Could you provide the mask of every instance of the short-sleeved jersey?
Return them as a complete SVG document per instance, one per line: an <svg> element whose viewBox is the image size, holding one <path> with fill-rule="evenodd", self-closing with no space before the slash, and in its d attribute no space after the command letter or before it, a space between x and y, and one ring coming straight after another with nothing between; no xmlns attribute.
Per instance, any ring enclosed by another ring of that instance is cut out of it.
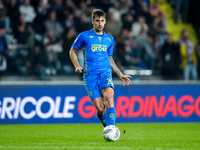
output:
<svg viewBox="0 0 200 150"><path fill-rule="evenodd" d="M83 74L84 76L88 74L94 75L95 74L101 73L106 71L111 72L111 68L110 61L109 57L112 56L113 52L114 42L114 38L103 31L103 34L101 35L96 34L92 28L91 30L90 30L80 33L74 42L72 46L75 50L77 50L82 47L84 56L84 69Z"/></svg>

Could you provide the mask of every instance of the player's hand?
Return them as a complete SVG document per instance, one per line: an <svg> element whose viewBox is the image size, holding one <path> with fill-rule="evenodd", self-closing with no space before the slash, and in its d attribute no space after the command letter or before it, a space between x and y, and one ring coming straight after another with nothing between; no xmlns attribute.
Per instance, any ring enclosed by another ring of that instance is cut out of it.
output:
<svg viewBox="0 0 200 150"><path fill-rule="evenodd" d="M76 73L82 73L83 68L81 67L77 67L75 70Z"/></svg>
<svg viewBox="0 0 200 150"><path fill-rule="evenodd" d="M124 74L120 75L119 77L122 81L123 82L123 86L127 85L125 86L127 86L131 84L131 82L129 78L133 78L132 77L128 75L122 75Z"/></svg>

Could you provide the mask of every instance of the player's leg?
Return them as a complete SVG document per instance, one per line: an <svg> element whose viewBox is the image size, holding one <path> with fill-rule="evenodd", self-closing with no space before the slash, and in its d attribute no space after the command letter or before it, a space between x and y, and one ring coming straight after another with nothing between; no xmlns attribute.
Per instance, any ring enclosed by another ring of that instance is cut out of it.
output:
<svg viewBox="0 0 200 150"><path fill-rule="evenodd" d="M99 80L99 76L97 75L91 75L89 76L85 76L84 79L84 84L87 92L89 96L97 110L97 116L100 120L104 127L108 125L106 123L105 106L103 100L101 96L101 93L98 91L100 91L98 86L100 82Z"/></svg>
<svg viewBox="0 0 200 150"><path fill-rule="evenodd" d="M107 125L115 125L116 117L116 111L114 105L114 89L112 87L108 87L104 89L101 92L105 102L105 107L107 108L105 113L106 117L106 121Z"/></svg>
<svg viewBox="0 0 200 150"><path fill-rule="evenodd" d="M114 85L112 79L111 72L103 72L105 73L101 74L101 80L100 87L99 87L101 91L101 94L103 98L105 103L105 107L107 108L105 113L106 115L106 121L107 125L115 125L116 116L116 112L114 106Z"/></svg>
<svg viewBox="0 0 200 150"><path fill-rule="evenodd" d="M96 98L92 101L94 105L97 110L97 116L100 120L104 127L108 126L107 125L106 120L105 107L102 97L97 97L99 98Z"/></svg>

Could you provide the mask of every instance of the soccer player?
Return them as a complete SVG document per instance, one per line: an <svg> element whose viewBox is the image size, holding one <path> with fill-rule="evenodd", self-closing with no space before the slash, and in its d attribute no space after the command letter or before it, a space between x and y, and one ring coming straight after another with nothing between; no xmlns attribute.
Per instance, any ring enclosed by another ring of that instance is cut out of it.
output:
<svg viewBox="0 0 200 150"><path fill-rule="evenodd" d="M122 74L122 73L116 65L112 57L114 44L114 38L103 31L106 21L106 13L99 9L94 9L91 14L93 27L91 30L85 31L79 34L72 45L70 52L70 57L73 64L75 68L76 73L83 73L84 84L87 92L97 110L97 115L104 127L108 125L115 125L116 116L116 112L114 106L114 87L112 79L112 70L117 74L122 81L124 86L126 85L130 85L131 81L130 80L131 76ZM80 66L76 56L76 52L81 46L84 56L84 69Z"/></svg>

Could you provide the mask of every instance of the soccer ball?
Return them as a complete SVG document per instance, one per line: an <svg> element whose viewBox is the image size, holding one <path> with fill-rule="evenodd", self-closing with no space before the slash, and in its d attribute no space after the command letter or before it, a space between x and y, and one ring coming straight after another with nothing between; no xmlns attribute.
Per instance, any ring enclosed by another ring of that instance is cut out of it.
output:
<svg viewBox="0 0 200 150"><path fill-rule="evenodd" d="M118 129L119 128L113 125L109 125L107 126L103 129L103 130L102 134L105 140L111 142L117 141L119 139L120 135L120 130Z"/></svg>

